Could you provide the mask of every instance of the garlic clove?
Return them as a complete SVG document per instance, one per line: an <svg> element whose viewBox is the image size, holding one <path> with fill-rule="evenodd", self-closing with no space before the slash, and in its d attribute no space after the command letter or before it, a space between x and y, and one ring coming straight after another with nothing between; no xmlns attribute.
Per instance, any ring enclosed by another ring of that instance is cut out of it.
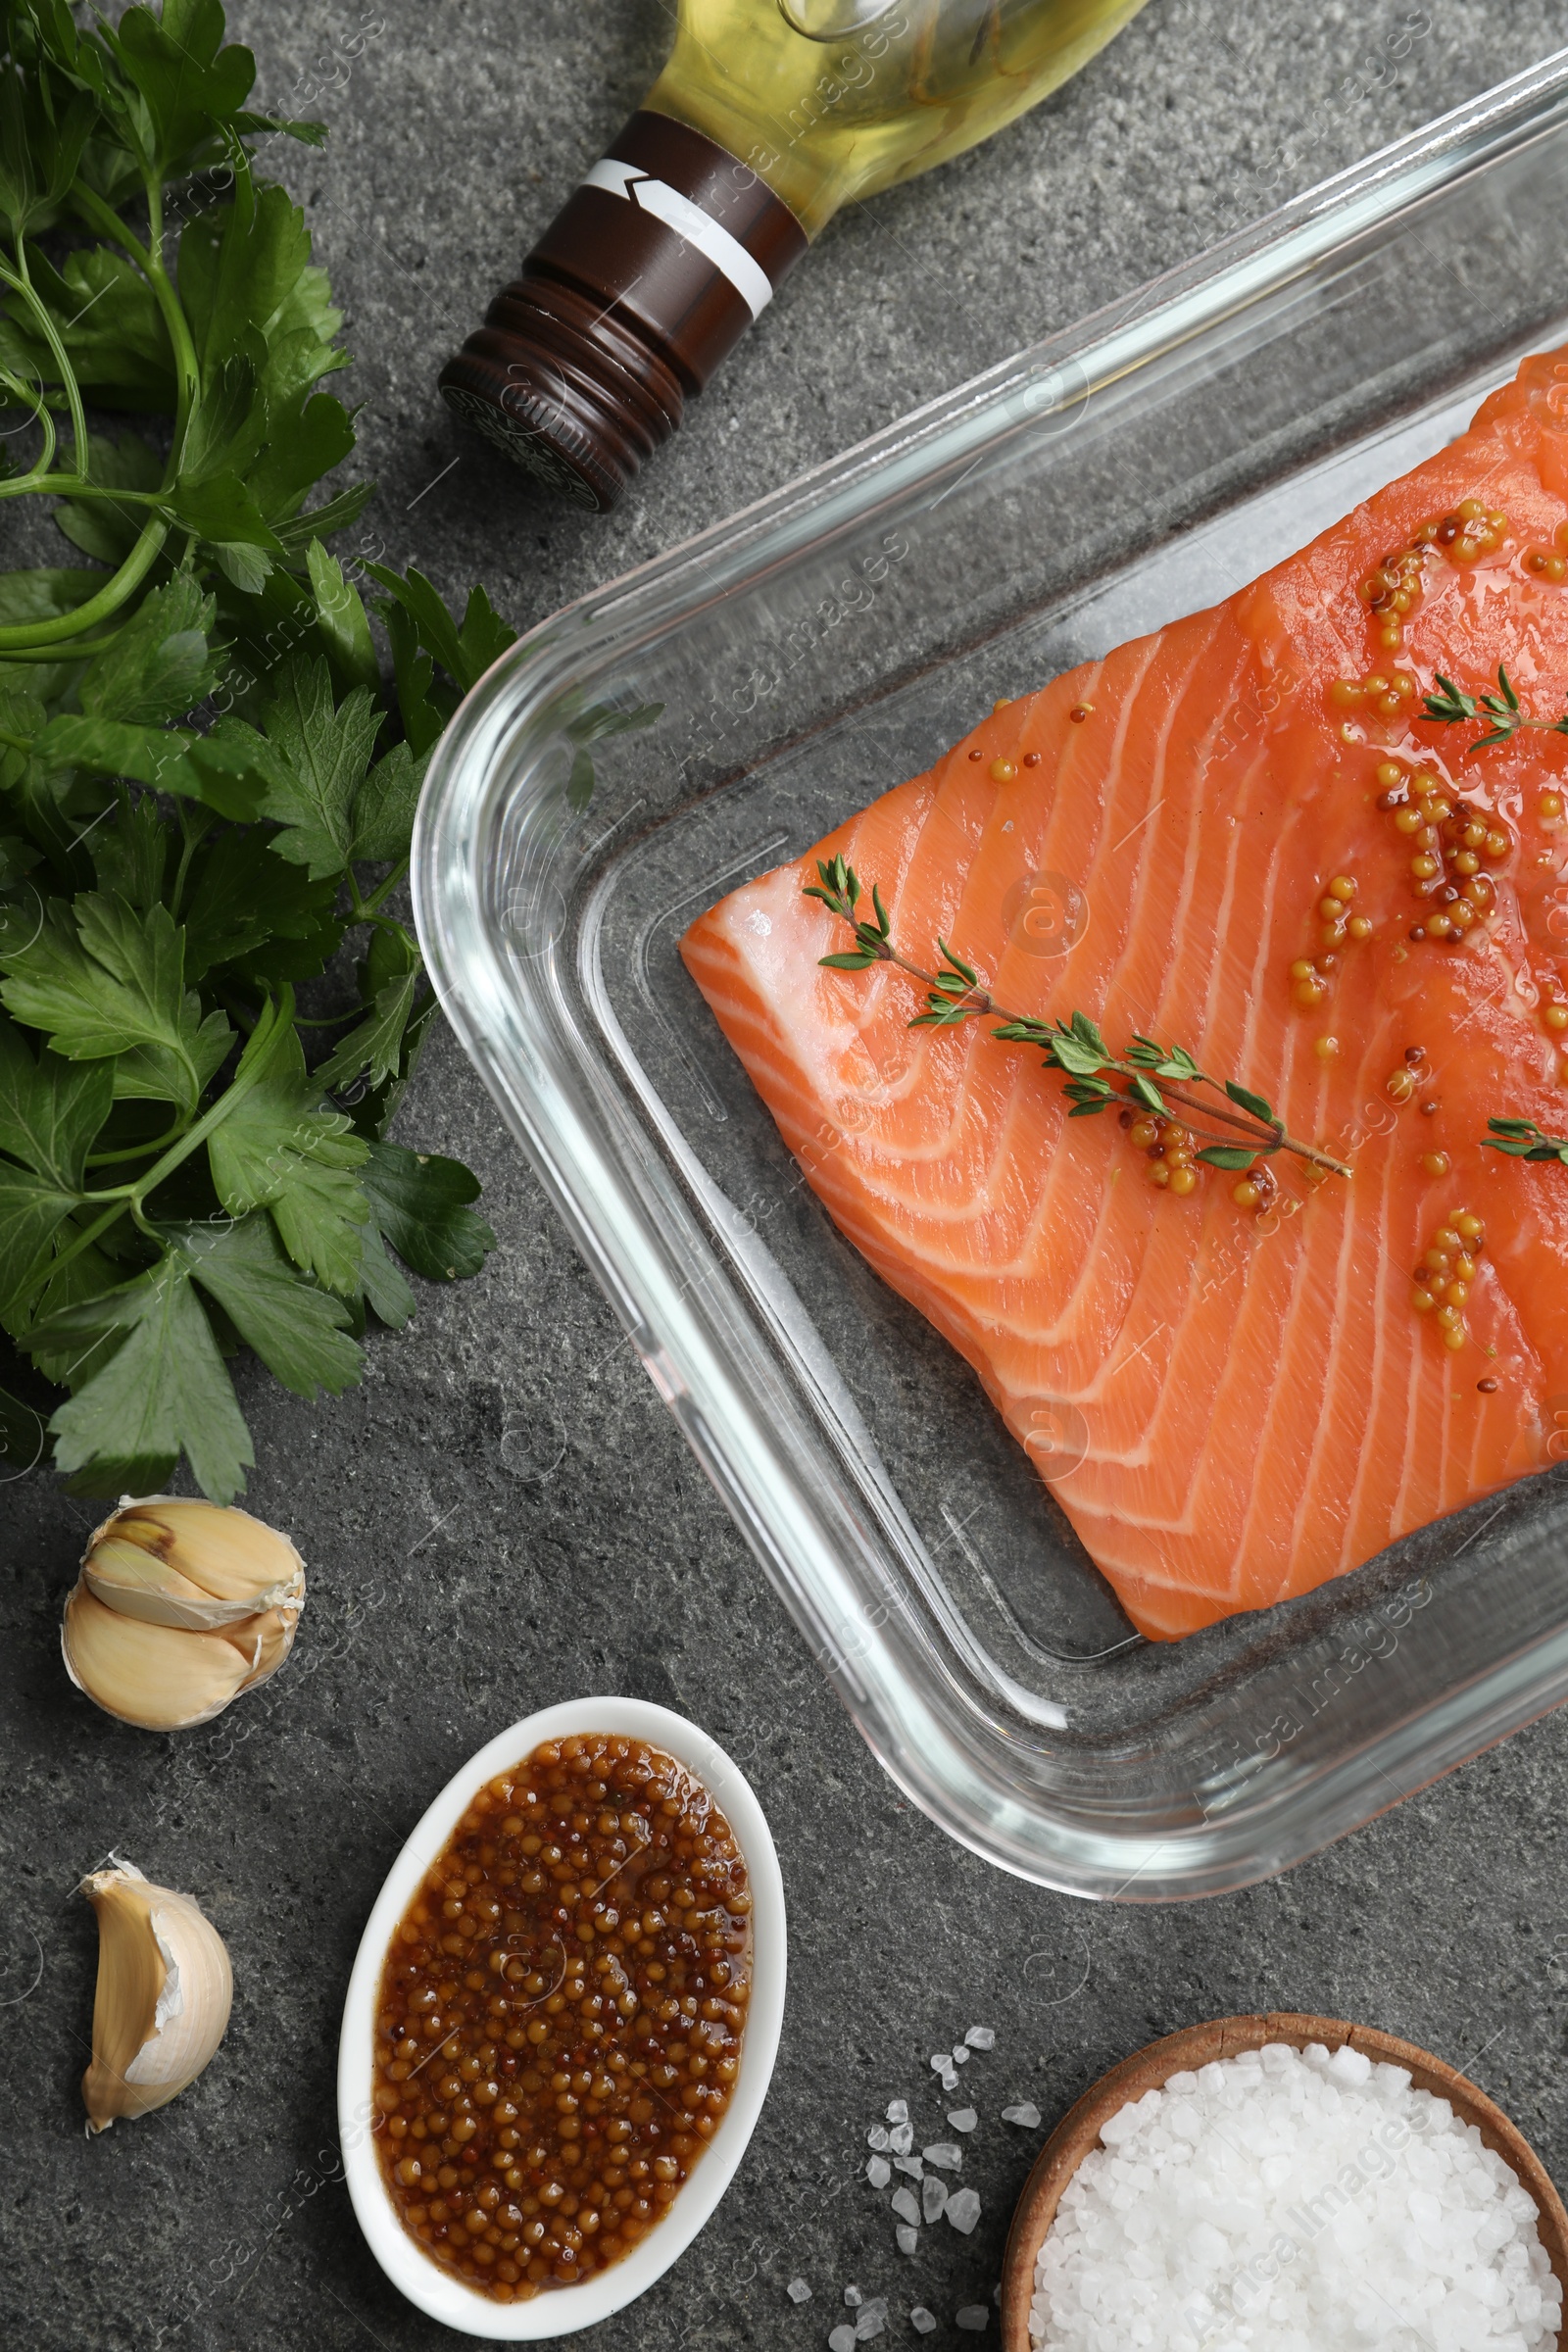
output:
<svg viewBox="0 0 1568 2352"><path fill-rule="evenodd" d="M249 1690L268 1679L284 1661L292 1644L299 1613L293 1608L279 1608L249 1618L243 1625L229 1629L223 1638L241 1651L247 1662L247 1671L241 1686L241 1690Z"/></svg>
<svg viewBox="0 0 1568 2352"><path fill-rule="evenodd" d="M81 2081L89 2133L105 2131L117 2118L140 2116L170 2101L202 2072L219 2046L229 2019L233 1978L223 1941L192 1897L151 1884L134 1865L117 1860L115 1868L90 1875L80 1886L94 1906L99 1932L99 1962L93 2020L92 2060Z"/></svg>
<svg viewBox="0 0 1568 2352"><path fill-rule="evenodd" d="M206 1595L206 1615L163 1614L161 1622L189 1624L202 1631L304 1597L304 1565L296 1548L285 1536L237 1507L176 1497L127 1498L92 1536L82 1565L91 1583L114 1586L98 1595L135 1615L155 1616L160 1595L176 1611L196 1608L194 1594Z"/></svg>
<svg viewBox="0 0 1568 2352"><path fill-rule="evenodd" d="M95 1543L82 1561L82 1581L98 1599L121 1614L153 1623L198 1631L219 1631L253 1614L252 1604L244 1601L220 1601L173 1569L157 1554L114 1535Z"/></svg>
<svg viewBox="0 0 1568 2352"><path fill-rule="evenodd" d="M174 1731L207 1722L239 1693L273 1674L289 1652L306 1592L303 1561L289 1539L239 1509L173 1497L127 1498L95 1532L84 1554L81 1576L66 1606L61 1640L67 1666L77 1687L108 1711L142 1728Z"/></svg>
<svg viewBox="0 0 1568 2352"><path fill-rule="evenodd" d="M103 1709L124 1721L152 1731L172 1731L200 1725L220 1713L253 1678L256 1655L220 1634L194 1633L118 1613L78 1584L67 1600L62 1627L62 1651L71 1680Z"/></svg>

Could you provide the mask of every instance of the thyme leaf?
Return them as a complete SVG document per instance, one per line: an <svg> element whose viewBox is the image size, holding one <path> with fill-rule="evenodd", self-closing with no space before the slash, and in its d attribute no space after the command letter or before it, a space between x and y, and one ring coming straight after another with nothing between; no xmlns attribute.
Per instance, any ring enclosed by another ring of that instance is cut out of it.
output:
<svg viewBox="0 0 1568 2352"><path fill-rule="evenodd" d="M1521 729L1535 729L1568 735L1568 710L1557 720L1525 716L1517 691L1503 664L1498 663L1496 692L1486 691L1477 696L1466 693L1441 672L1435 674L1435 691L1424 696L1421 715L1430 722L1443 724L1485 723L1489 730L1467 747L1466 755L1512 740Z"/></svg>
<svg viewBox="0 0 1568 2352"><path fill-rule="evenodd" d="M908 1025L947 1028L980 1016L999 1020L991 1035L997 1042L1026 1044L1042 1050L1046 1066L1062 1075L1071 1119L1097 1115L1112 1105L1132 1103L1187 1126L1207 1142L1195 1157L1218 1168L1244 1170L1281 1151L1327 1171L1348 1178L1349 1165L1291 1135L1266 1099L1234 1081L1212 1078L1188 1050L1135 1032L1122 1054L1111 1051L1099 1025L1083 1010L1051 1022L1007 1010L997 1003L975 968L939 936L940 965L934 972L909 960L894 943L890 916L877 887L872 885L873 918L861 916L862 885L842 856L817 863L817 881L804 886L804 895L821 903L854 930L856 947L818 959L825 968L850 971L889 962L924 986L926 1006ZM1213 1122L1235 1131L1231 1136L1213 1134ZM1207 1101L1198 1091L1203 1088L1222 1102Z"/></svg>
<svg viewBox="0 0 1568 2352"><path fill-rule="evenodd" d="M1529 1120L1494 1117L1489 1120L1489 1134L1483 1141L1483 1148L1493 1149L1507 1155L1531 1161L1544 1162L1555 1161L1568 1166L1568 1139L1550 1135Z"/></svg>

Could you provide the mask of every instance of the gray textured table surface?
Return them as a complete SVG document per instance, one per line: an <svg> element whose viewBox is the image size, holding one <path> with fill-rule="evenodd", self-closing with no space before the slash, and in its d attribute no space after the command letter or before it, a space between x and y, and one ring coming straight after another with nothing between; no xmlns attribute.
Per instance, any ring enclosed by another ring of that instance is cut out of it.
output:
<svg viewBox="0 0 1568 2352"><path fill-rule="evenodd" d="M411 1333L375 1344L362 1391L314 1409L256 1380L246 1396L262 1463L249 1499L294 1533L313 1569L312 1608L289 1670L209 1735L168 1741L114 1726L66 1686L56 1621L91 1511L37 1478L4 1491L4 1902L0 1937L5 2341L46 2352L241 2352L428 2347L452 2339L398 2299L363 2247L337 2173L332 2092L338 2007L358 1933L386 1866L432 1790L492 1732L530 1707L588 1690L623 1690L678 1704L755 1764L782 1855L794 1930L788 2021L770 2100L734 2188L696 2245L651 2295L598 2332L607 2352L750 2344L780 2352L823 2343L849 2282L892 2300L891 2344L914 2343L906 2311L925 2302L955 2345L954 2312L991 2297L1011 2203L1040 2138L997 2120L1010 2094L1054 2117L1101 2069L1152 2034L1206 2015L1279 2005L1347 2015L1404 2034L1462 2063L1508 2105L1559 2176L1568 2162L1560 1825L1568 1798L1568 1719L1547 1722L1277 1884L1184 1909L1089 1908L1007 1880L958 1849L903 1801L861 1745L700 1474L450 1038L430 1050L400 1131L474 1164L502 1246L481 1281L423 1298ZM519 624L706 524L1029 339L1100 304L1568 37L1568 14L1540 0L1432 0L1428 11L1301 0L1158 0L1076 84L977 153L835 222L638 493L608 522L555 509L459 440L432 394L437 364L653 77L667 24L655 0L380 0L359 62L333 63L362 21L353 7L256 0L233 13L273 104L315 79L332 144L288 166L348 315L379 529L449 590L481 576ZM232 2031L208 2075L166 2113L84 2143L76 2092L92 1997L94 1927L73 1885L112 1847L200 1896L231 1945L238 1990ZM897 2255L885 2204L860 2178L866 2126L901 2092L939 2122L926 2053L977 2021L996 2028L997 2049L967 2070L982 2120L966 2169L984 2202L973 2236L933 2228L913 2263ZM552 1386L565 1451L543 1481L503 1436L540 1396Z"/></svg>

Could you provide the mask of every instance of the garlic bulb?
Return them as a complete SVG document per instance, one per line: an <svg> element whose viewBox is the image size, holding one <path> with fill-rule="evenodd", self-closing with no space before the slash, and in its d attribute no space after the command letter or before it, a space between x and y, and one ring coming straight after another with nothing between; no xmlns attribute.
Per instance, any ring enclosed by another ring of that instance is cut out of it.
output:
<svg viewBox="0 0 1568 2352"><path fill-rule="evenodd" d="M99 1961L93 2019L92 2058L81 2084L90 2134L106 2130L117 2118L140 2116L168 2102L200 2074L219 2046L228 2022L232 1993L231 1968L223 1941L192 1897L150 1884L135 1866L115 1856L116 1867L89 1875L79 1889L93 1902L99 1928Z"/></svg>
<svg viewBox="0 0 1568 2352"><path fill-rule="evenodd" d="M67 1601L62 1629L64 1660L74 1683L109 1713L143 1728L168 1732L211 1721L241 1692L267 1679L286 1658L305 1598L304 1563L287 1538L239 1509L194 1500L159 1496L125 1500L90 1538L78 1581Z"/></svg>

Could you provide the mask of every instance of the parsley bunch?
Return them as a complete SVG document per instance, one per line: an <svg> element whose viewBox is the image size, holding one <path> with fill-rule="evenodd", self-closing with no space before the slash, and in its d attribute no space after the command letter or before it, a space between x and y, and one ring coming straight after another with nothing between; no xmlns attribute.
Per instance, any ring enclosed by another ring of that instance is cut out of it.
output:
<svg viewBox="0 0 1568 2352"><path fill-rule="evenodd" d="M480 1189L466 1167L384 1140L436 1006L414 937L394 911L425 759L457 700L514 637L475 588L460 621L421 575L328 552L370 497L368 483L309 502L355 446L350 413L321 385L347 364L329 289L297 207L257 170L257 148L277 137L318 143L322 126L249 112L253 59L225 39L220 0L172 0L79 30L63 0L0 1L0 518L50 517L76 560L0 573L0 1315L24 1397L0 1391L0 1442L23 1466L43 1451L87 1494L161 1487L182 1455L208 1496L231 1499L255 1456L225 1362L248 1347L289 1390L311 1398L357 1382L368 1316L401 1327L416 1305L403 1266L433 1280L476 1273L495 1238L469 1206ZM372 612L384 628L393 683L385 693Z"/></svg>

